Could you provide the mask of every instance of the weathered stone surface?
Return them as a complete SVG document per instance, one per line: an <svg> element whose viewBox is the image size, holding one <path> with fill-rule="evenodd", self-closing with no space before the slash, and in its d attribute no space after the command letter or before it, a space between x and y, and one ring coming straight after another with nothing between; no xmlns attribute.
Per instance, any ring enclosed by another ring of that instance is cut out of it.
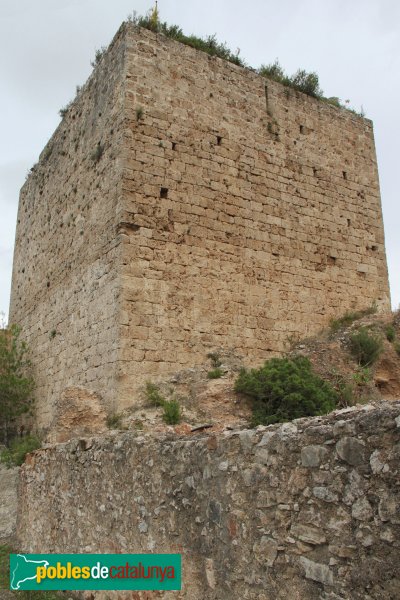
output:
<svg viewBox="0 0 400 600"><path fill-rule="evenodd" d="M292 535L307 543L314 545L318 545L326 543L326 537L324 533L319 529L310 525L296 524L291 527L291 535Z"/></svg>
<svg viewBox="0 0 400 600"><path fill-rule="evenodd" d="M322 500L326 502L337 502L338 500L338 495L328 488L323 486L317 486L313 488L313 495L317 498Z"/></svg>
<svg viewBox="0 0 400 600"><path fill-rule="evenodd" d="M19 548L27 552L92 552L182 552L184 588L179 596L188 600L257 600L263 595L269 600L284 598L319 600L336 596L345 600L389 600L400 596L398 452L400 431L392 425L400 412L400 402L380 404L370 410L354 408L349 417L354 426L354 434L369 456L377 450L389 466L389 473L370 469L368 461L357 466L338 460L333 447L324 458L324 470L301 466L302 450L309 445L309 432L317 428L321 446L331 440L332 429L338 419L347 419L341 413L297 422L297 433L287 433L287 428L278 425L257 430L208 435L203 433L182 437L165 434L141 435L130 432L70 441L39 450L20 471L21 500L18 517ZM251 448L265 451L278 460L267 466L260 463ZM107 600L129 600L119 593ZM95 600L106 600L99 592Z"/></svg>
<svg viewBox="0 0 400 600"><path fill-rule="evenodd" d="M380 518L384 522L388 521L399 524L400 522L400 497L390 494L390 495L386 493L380 501L378 510Z"/></svg>
<svg viewBox="0 0 400 600"><path fill-rule="evenodd" d="M268 567L273 567L276 558L278 553L278 543L272 538L265 536L263 536L260 541L254 544L253 549L256 559L260 562L264 564Z"/></svg>
<svg viewBox="0 0 400 600"><path fill-rule="evenodd" d="M310 445L302 448L301 452L301 456L302 466L307 467L318 467L324 460L328 453L327 449L322 446L316 445Z"/></svg>
<svg viewBox="0 0 400 600"><path fill-rule="evenodd" d="M49 441L64 442L72 438L97 434L107 430L106 422L107 416L99 395L90 390L83 388L66 388L61 396L55 404L54 415L53 422L50 427Z"/></svg>
<svg viewBox="0 0 400 600"><path fill-rule="evenodd" d="M327 565L321 564L308 559L305 557L301 557L300 560L301 565L304 567L305 573L306 578L311 579L320 583L327 585L333 585L334 581L333 574Z"/></svg>
<svg viewBox="0 0 400 600"><path fill-rule="evenodd" d="M352 514L353 518L364 521L370 520L373 516L373 512L372 508L370 504L366 498L362 497L355 502L352 507Z"/></svg>
<svg viewBox="0 0 400 600"><path fill-rule="evenodd" d="M377 473L381 472L385 473L389 471L389 466L384 462L382 462L380 452L376 449L371 455L370 459L370 463L371 469L373 473Z"/></svg>
<svg viewBox="0 0 400 600"><path fill-rule="evenodd" d="M333 427L333 433L336 437L340 436L349 435L353 434L355 430L355 425L352 421L346 420L339 420Z"/></svg>
<svg viewBox="0 0 400 600"><path fill-rule="evenodd" d="M354 466L359 465L364 462L365 458L365 444L359 440L353 437L343 437L337 442L336 446L336 450L338 455L341 459L349 464Z"/></svg>
<svg viewBox="0 0 400 600"><path fill-rule="evenodd" d="M32 350L39 425L47 429L54 419L54 400L68 387L88 388L101 395L108 413L139 404L143 383L206 362L206 353L217 348L239 348L249 366L285 351L288 335L311 335L327 325L331 317L378 302L379 311L390 308L379 186L372 122L290 89L257 74L154 33L126 24L120 29L109 48L67 112L21 190L15 250L10 319L20 324ZM296 430L292 423L283 430L289 439Z"/></svg>

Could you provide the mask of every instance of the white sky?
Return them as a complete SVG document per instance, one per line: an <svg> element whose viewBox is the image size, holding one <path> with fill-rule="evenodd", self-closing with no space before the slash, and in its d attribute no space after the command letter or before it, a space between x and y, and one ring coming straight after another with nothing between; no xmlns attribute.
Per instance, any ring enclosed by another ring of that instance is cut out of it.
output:
<svg viewBox="0 0 400 600"><path fill-rule="evenodd" d="M325 95L348 99L358 111L362 105L368 118L373 119L380 178L393 308L398 308L400 301L400 284L397 269L400 260L399 217L397 190L398 147L400 136L399 102L400 92L400 2L395 0L261 0L158 0L161 19L181 26L186 34L206 35L216 33L219 41L226 41L233 51L240 47L242 57L254 67L278 60L290 74L300 68L318 72ZM109 43L123 20L134 10L143 15L151 7L153 0L8 0L0 0L0 133L0 312L8 312L9 296L18 194L28 170L37 160L39 154L59 122L58 110L74 97L76 85L81 85L91 72L90 64L96 49Z"/></svg>

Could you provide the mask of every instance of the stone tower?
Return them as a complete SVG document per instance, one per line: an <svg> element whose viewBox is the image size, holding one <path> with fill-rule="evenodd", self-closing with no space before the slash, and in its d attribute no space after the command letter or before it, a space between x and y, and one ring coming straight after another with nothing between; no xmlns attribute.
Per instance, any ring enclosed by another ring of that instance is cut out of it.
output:
<svg viewBox="0 0 400 600"><path fill-rule="evenodd" d="M282 351L288 336L311 334L325 326L331 317L376 302L380 310L390 309L389 292L377 168L372 123L344 109L337 108L265 79L252 71L208 55L157 34L124 24L50 139L21 192L15 250L10 319L21 324L33 352L39 425L47 428L53 418L53 401L70 388L78 387L97 392L106 410L119 410L134 403L142 383L203 362L208 351L220 347L235 349L253 366Z"/></svg>

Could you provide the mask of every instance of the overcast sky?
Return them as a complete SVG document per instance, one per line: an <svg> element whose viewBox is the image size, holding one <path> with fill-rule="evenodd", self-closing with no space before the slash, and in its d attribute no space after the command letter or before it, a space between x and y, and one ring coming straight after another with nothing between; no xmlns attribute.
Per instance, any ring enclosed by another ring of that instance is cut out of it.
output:
<svg viewBox="0 0 400 600"><path fill-rule="evenodd" d="M277 58L290 74L300 68L318 72L325 95L348 99L357 110L363 107L367 116L373 120L380 176L387 251L393 307L398 308L400 301L400 284L397 267L400 260L398 184L400 125L399 109L400 87L400 2L396 0L280 0L276 2L260 0L158 0L161 19L181 26L185 32L204 36L215 33L220 41L226 41L233 50L240 48L241 56L254 67L272 62ZM153 0L0 0L0 132L0 312L8 312L9 296L18 194L28 170L37 161L38 156L60 120L58 110L74 97L76 86L84 83L91 71L90 63L96 49L109 43L123 20L134 10L142 14L151 8Z"/></svg>

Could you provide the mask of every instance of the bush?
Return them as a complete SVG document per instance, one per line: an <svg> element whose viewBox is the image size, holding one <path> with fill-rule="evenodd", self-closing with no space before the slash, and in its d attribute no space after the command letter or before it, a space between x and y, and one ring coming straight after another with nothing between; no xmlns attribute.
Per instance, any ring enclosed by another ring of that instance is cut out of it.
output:
<svg viewBox="0 0 400 600"><path fill-rule="evenodd" d="M388 325L385 330L386 338L389 342L393 342L395 339L395 330L393 326L392 325Z"/></svg>
<svg viewBox="0 0 400 600"><path fill-rule="evenodd" d="M20 340L21 329L17 325L12 325L8 328L4 328L0 329L0 426L2 430L4 444L7 445L16 421L17 417L29 411L32 405L31 395L33 391L34 385L33 379L29 375L31 365L27 356L28 350L26 343Z"/></svg>
<svg viewBox="0 0 400 600"><path fill-rule="evenodd" d="M290 85L290 77L285 73L278 60L275 60L275 62L267 65L261 65L258 71L260 75L278 82L284 85Z"/></svg>
<svg viewBox="0 0 400 600"><path fill-rule="evenodd" d="M163 419L165 423L172 425L179 423L181 419L181 411L179 403L176 399L166 400L160 392L158 386L150 382L147 382L145 390L146 398L150 405L163 408Z"/></svg>
<svg viewBox="0 0 400 600"><path fill-rule="evenodd" d="M299 70L290 78L291 86L296 89L306 94L314 97L319 98L323 96L323 92L319 86L319 79L318 75L314 72L309 73L302 69Z"/></svg>
<svg viewBox="0 0 400 600"><path fill-rule="evenodd" d="M400 356L400 342L394 342L394 348L398 355Z"/></svg>
<svg viewBox="0 0 400 600"><path fill-rule="evenodd" d="M219 368L215 368L207 373L208 380L209 379L216 379L222 377L223 373L223 371Z"/></svg>
<svg viewBox="0 0 400 600"><path fill-rule="evenodd" d="M106 424L109 429L121 429L122 427L122 415L118 413L114 413L107 416Z"/></svg>
<svg viewBox="0 0 400 600"><path fill-rule="evenodd" d="M136 108L135 112L137 121L140 121L143 117L144 113L144 109L140 106Z"/></svg>
<svg viewBox="0 0 400 600"><path fill-rule="evenodd" d="M146 398L150 405L159 407L164 405L165 399L160 392L159 387L151 382L146 382L145 392Z"/></svg>
<svg viewBox="0 0 400 600"><path fill-rule="evenodd" d="M4 463L9 468L16 466L21 466L25 460L27 454L41 447L40 439L37 436L29 435L22 438L14 438L9 447L2 451L0 455L0 461Z"/></svg>
<svg viewBox="0 0 400 600"><path fill-rule="evenodd" d="M101 61L107 49L104 45L100 49L96 49L95 54L95 58L90 63L93 68L95 68Z"/></svg>
<svg viewBox="0 0 400 600"><path fill-rule="evenodd" d="M338 399L337 403L339 407L346 407L353 406L355 403L354 390L353 386L349 383L342 383L338 388Z"/></svg>
<svg viewBox="0 0 400 600"><path fill-rule="evenodd" d="M207 354L207 358L210 359L211 363L211 365L215 368L216 368L220 367L222 363L218 352L211 352Z"/></svg>
<svg viewBox="0 0 400 600"><path fill-rule="evenodd" d="M311 416L324 414L334 409L337 401L337 394L331 385L312 372L310 361L306 357L299 356L292 359L286 358L275 358L267 361L262 368L249 370L242 369L235 383L235 390L246 394L254 399L252 425L262 424L266 425L279 422L283 422L305 416Z"/></svg>
<svg viewBox="0 0 400 600"><path fill-rule="evenodd" d="M64 118L70 109L72 105L73 101L72 99L70 102L59 110L59 114L61 118Z"/></svg>
<svg viewBox="0 0 400 600"><path fill-rule="evenodd" d="M324 98L325 102L334 106L338 108L345 108L340 101L341 100L337 97L326 97L328 98Z"/></svg>
<svg viewBox="0 0 400 600"><path fill-rule="evenodd" d="M350 336L350 350L360 366L367 367L373 364L378 358L382 350L382 342L380 338L370 333L367 328L363 327Z"/></svg>
<svg viewBox="0 0 400 600"><path fill-rule="evenodd" d="M164 422L170 425L174 425L179 423L181 419L181 411L180 406L178 401L174 399L168 401L164 401L163 406L163 418Z"/></svg>
<svg viewBox="0 0 400 600"><path fill-rule="evenodd" d="M294 75L290 76L287 75L277 60L275 62L268 65L263 65L259 68L258 73L263 76L278 82L286 86L291 87L308 95L318 98L323 98L323 92L319 86L319 78L317 74L313 72L309 73L307 71L299 69Z"/></svg>
<svg viewBox="0 0 400 600"><path fill-rule="evenodd" d="M342 328L350 326L353 322L362 318L369 315L375 314L377 310L377 306L374 302L370 307L358 311L346 312L343 316L336 319L331 319L330 324L330 328L332 332L336 332Z"/></svg>

